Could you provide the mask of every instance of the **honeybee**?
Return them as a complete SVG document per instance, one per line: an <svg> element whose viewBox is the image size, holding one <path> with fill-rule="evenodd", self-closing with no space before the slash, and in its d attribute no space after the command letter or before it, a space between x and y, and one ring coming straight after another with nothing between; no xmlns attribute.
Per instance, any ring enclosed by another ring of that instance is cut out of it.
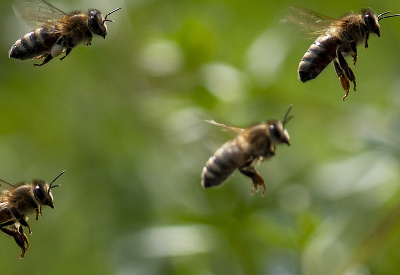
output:
<svg viewBox="0 0 400 275"><path fill-rule="evenodd" d="M237 169L243 174L252 180L253 187L251 193L257 190L258 186L262 186L264 195L266 187L263 179L255 169L255 165L275 155L276 145L285 143L290 146L289 135L285 127L286 123L294 116L288 116L293 105L291 105L285 115L283 120L281 121L275 119L260 123L245 129L224 125L211 120L206 121L212 124L237 133L236 138L227 142L215 152L213 156L208 160L202 172L202 186L206 188L219 185L224 181Z"/></svg>
<svg viewBox="0 0 400 275"><path fill-rule="evenodd" d="M389 11L376 15L372 9L368 8L363 8L359 14L351 12L338 19L332 18L304 8L296 7L289 7L289 14L283 21L299 25L305 31L311 33L320 35L309 48L301 60L298 69L298 73L299 79L303 82L316 78L327 65L332 61L337 75L340 80L342 86L346 93L341 100L344 100L348 96L350 88L350 80L353 84L355 92L356 88L356 82L355 75L344 58L349 55L353 58L353 64L355 67L357 60L357 46L363 43L365 48L368 48L368 40L371 33L380 37L380 28L379 21L385 18L400 16L400 14L386 15L391 12Z"/></svg>
<svg viewBox="0 0 400 275"><path fill-rule="evenodd" d="M22 182L16 185L13 185L3 180L0 180L0 190L2 191L0 195L0 229L6 234L13 237L15 241L22 250L20 257L22 259L29 246L29 241L23 230L23 226L28 227L29 234L32 234L31 229L27 221L28 220L27 215L36 212L36 221L42 214L42 206L47 205L54 209L53 196L50 190L61 185L53 185L53 183L66 171L64 170L49 184L43 180L37 179L33 180L32 183Z"/></svg>
<svg viewBox="0 0 400 275"><path fill-rule="evenodd" d="M18 4L13 6L16 14L24 20L30 25L39 25L40 27L28 33L16 41L9 51L9 58L14 58L22 60L29 59L39 59L44 58L43 62L39 64L34 64L34 66L41 66L49 62L52 58L56 57L65 52L64 56L59 59L62 60L70 53L73 48L80 44L91 45L91 41L94 35L97 35L105 38L107 34L107 29L106 22L115 22L106 18L110 15L122 8L117 8L106 14L104 18L100 11L96 9L90 9L86 12L76 11L65 13L44 0L22 0Z"/></svg>

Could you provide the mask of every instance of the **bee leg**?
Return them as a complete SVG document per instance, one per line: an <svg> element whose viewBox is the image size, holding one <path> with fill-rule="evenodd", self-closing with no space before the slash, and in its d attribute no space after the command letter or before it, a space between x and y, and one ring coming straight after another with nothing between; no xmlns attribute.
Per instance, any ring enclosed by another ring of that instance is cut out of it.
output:
<svg viewBox="0 0 400 275"><path fill-rule="evenodd" d="M59 59L62 60L66 57L68 56L66 55L70 55L68 54L72 51L72 47L71 47L67 48L67 49L64 56Z"/></svg>
<svg viewBox="0 0 400 275"><path fill-rule="evenodd" d="M351 48L354 53L352 56L353 56L353 64L354 68L356 66L357 58L357 50L356 46L357 46L355 42L353 42L349 45L351 45Z"/></svg>
<svg viewBox="0 0 400 275"><path fill-rule="evenodd" d="M340 67L345 74L348 80L353 82L354 86L354 91L356 91L356 83L354 74L348 65L348 64L343 56L343 55L340 50L340 48L337 48L337 60L340 66ZM336 70L336 65L335 68Z"/></svg>
<svg viewBox="0 0 400 275"><path fill-rule="evenodd" d="M366 50L368 47L369 32L366 32L365 45L364 46Z"/></svg>
<svg viewBox="0 0 400 275"><path fill-rule="evenodd" d="M265 193L266 187L263 179L253 166L249 165L250 166L244 166L239 168L239 171L246 176L251 178L253 186L252 191L251 189L251 193L252 195L254 191L257 191L259 185L263 187L263 196Z"/></svg>
<svg viewBox="0 0 400 275"><path fill-rule="evenodd" d="M34 66L42 66L50 61L53 57L51 54L48 54L45 58L42 63L38 64L34 64Z"/></svg>
<svg viewBox="0 0 400 275"><path fill-rule="evenodd" d="M337 60L334 60L333 62L335 70L336 73L340 81L342 86L346 93L343 97L342 100L344 101L347 96L348 96L350 87L350 84L343 70L340 66Z"/></svg>
<svg viewBox="0 0 400 275"><path fill-rule="evenodd" d="M20 255L21 260L23 257L24 259L24 255L28 248L29 244L28 240L26 236L23 232L22 227L18 230L17 229L16 227L12 229L6 228L0 228L4 233L8 235L13 237L18 246L20 247L22 251ZM25 243L27 243L27 247L25 247Z"/></svg>
<svg viewBox="0 0 400 275"><path fill-rule="evenodd" d="M350 44L351 49L353 53L352 55L353 59L353 63L354 67L356 65L357 57L357 47L356 49L357 44L356 43L352 37L348 32L344 31L343 30L343 35ZM338 47L337 50L339 49ZM342 68L344 68L343 66Z"/></svg>
<svg viewBox="0 0 400 275"><path fill-rule="evenodd" d="M39 216L42 217L41 206L38 206L38 208L36 208L36 218L35 218L37 221Z"/></svg>
<svg viewBox="0 0 400 275"><path fill-rule="evenodd" d="M29 233L31 236L32 234L31 229L29 225L26 220L21 217L21 216L14 207L12 208L11 209L15 217L21 225L28 227Z"/></svg>
<svg viewBox="0 0 400 275"><path fill-rule="evenodd" d="M27 237L24 233L23 231L23 227L21 225L18 230L26 244L25 251L25 252L27 251L29 246L29 242Z"/></svg>

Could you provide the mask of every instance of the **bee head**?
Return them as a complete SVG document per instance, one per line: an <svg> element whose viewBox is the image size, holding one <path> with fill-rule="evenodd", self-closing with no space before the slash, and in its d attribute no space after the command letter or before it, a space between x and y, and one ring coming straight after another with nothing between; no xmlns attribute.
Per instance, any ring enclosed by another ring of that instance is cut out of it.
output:
<svg viewBox="0 0 400 275"><path fill-rule="evenodd" d="M35 198L40 205L46 205L52 207L50 208L54 208L53 197L51 190L52 188L60 186L61 185L53 185L54 181L60 177L65 171L64 169L50 184L50 185L46 182L42 180L34 180L33 183L35 187L34 188L33 193Z"/></svg>
<svg viewBox="0 0 400 275"><path fill-rule="evenodd" d="M283 124L278 120L270 120L269 122L268 120L269 128L270 136L271 136L273 143L278 144L284 143L290 146L289 135Z"/></svg>
<svg viewBox="0 0 400 275"><path fill-rule="evenodd" d="M113 13L121 9L122 8L117 8L108 13L104 18L100 11L96 9L92 9L88 11L89 18L88 20L88 24L90 31L97 35L101 36L104 39L107 34L107 27L105 23L106 22L115 22L112 20L107 19L108 16Z"/></svg>
<svg viewBox="0 0 400 275"><path fill-rule="evenodd" d="M294 117L292 115L288 116L292 108L291 104L283 119L282 122L278 120L272 120L268 121L270 135L275 144L286 143L284 144L290 145L290 141L289 140L290 138L288 133L284 125Z"/></svg>
<svg viewBox="0 0 400 275"><path fill-rule="evenodd" d="M379 16L377 16L373 10L369 8L365 8L361 9L361 14L364 22L369 32L374 33L378 35L379 38L380 36L380 26L378 22L379 20Z"/></svg>

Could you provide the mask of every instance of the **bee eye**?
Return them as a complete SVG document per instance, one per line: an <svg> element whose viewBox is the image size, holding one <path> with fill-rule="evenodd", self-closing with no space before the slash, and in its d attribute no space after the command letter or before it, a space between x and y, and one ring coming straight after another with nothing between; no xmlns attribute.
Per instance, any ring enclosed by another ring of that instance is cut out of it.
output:
<svg viewBox="0 0 400 275"><path fill-rule="evenodd" d="M272 136L279 140L281 139L281 135L280 131L277 130L279 129L276 129L275 125L271 124L269 128L270 128L270 132Z"/></svg>
<svg viewBox="0 0 400 275"><path fill-rule="evenodd" d="M374 18L372 18L369 14L365 14L364 16L364 20L366 24L370 29L374 29L376 24Z"/></svg>
<svg viewBox="0 0 400 275"><path fill-rule="evenodd" d="M34 189L34 195L37 200L41 202L43 202L43 200L44 200L46 196L43 190L38 186L37 185Z"/></svg>
<svg viewBox="0 0 400 275"><path fill-rule="evenodd" d="M89 27L91 28L93 32L97 33L99 28L99 24L97 20L94 16L91 16L88 21Z"/></svg>

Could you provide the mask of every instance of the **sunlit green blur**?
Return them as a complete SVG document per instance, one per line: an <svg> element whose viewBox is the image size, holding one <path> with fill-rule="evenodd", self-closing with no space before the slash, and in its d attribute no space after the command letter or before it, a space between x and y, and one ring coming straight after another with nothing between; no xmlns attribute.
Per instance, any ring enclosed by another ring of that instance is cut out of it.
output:
<svg viewBox="0 0 400 275"><path fill-rule="evenodd" d="M400 53L400 17L381 20L381 38L371 34L368 49L358 47L358 63L353 69L357 82L357 92L351 90L345 102L341 100L344 92L331 64L314 80L302 84L297 77L298 62L313 41L279 22L289 5L305 7L333 17L369 6L379 14L387 10L400 14L400 1L322 1L156 0L108 1L48 0L65 11L95 7L104 13L119 7L123 9L111 15L106 39L94 38L90 47L78 46L62 62L56 57L43 67L33 67L38 61L9 59L7 53L13 43L32 29L16 18L10 0L0 2L0 65L0 178L12 183L39 178L50 181L65 169L65 174L56 181L62 186L53 190L55 208L44 207L42 216L37 222L32 215L29 220L33 233L29 238L30 246L23 260L19 260L20 249L11 237L0 233L0 274L254 274L353 274L400 274ZM235 136L203 121L208 118L228 125L243 127L272 118L281 119L291 103L294 117L287 125L292 144L277 147L276 156L257 167L268 187L264 197L260 191L250 195L252 186L249 179L236 172L222 186L205 190L200 185L202 169L210 156L225 142Z"/></svg>

